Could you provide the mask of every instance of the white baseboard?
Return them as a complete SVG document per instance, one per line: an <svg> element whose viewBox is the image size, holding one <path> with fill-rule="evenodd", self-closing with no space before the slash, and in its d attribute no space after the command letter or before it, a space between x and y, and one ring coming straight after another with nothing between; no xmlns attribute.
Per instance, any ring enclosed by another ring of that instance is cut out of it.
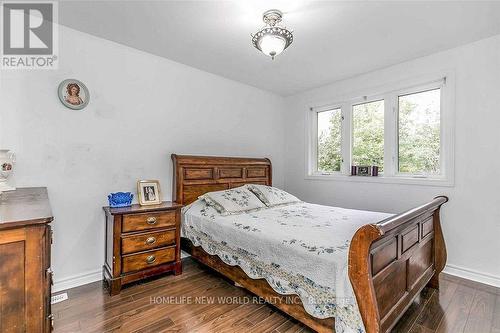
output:
<svg viewBox="0 0 500 333"><path fill-rule="evenodd" d="M481 283L489 285L500 288L500 277L489 274L453 265L446 265L446 266L443 272L451 275Z"/></svg>
<svg viewBox="0 0 500 333"><path fill-rule="evenodd" d="M102 269L90 271L75 275L64 278L59 280L55 279L54 284L52 288L52 293L54 293L83 285L102 280Z"/></svg>

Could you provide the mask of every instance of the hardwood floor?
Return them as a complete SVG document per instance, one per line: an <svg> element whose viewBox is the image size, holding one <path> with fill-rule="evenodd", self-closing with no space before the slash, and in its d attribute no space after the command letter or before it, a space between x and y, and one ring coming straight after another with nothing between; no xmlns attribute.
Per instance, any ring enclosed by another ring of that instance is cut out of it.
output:
<svg viewBox="0 0 500 333"><path fill-rule="evenodd" d="M254 299L253 295L235 286L206 268L190 259L184 259L183 274L178 276L169 275L124 288L119 295L110 297L99 282L68 290L69 300L53 305L53 312L55 316L55 332L222 332L271 332L275 333L312 332L306 327L273 308ZM430 333L434 332L467 333L500 333L500 289L495 288L442 274L440 291L425 289L408 310L392 332ZM241 305L236 301L248 302Z"/></svg>

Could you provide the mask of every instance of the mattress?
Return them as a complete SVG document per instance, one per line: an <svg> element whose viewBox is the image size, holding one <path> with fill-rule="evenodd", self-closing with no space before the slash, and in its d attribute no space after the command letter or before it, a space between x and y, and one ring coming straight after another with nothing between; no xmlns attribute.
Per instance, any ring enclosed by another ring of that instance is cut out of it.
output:
<svg viewBox="0 0 500 333"><path fill-rule="evenodd" d="M358 228L366 224L375 223L393 215L386 213L356 210L312 204L303 202L280 206L234 215L222 216L202 200L198 200L183 208L181 236L191 240L195 246L200 246L211 255L217 255L228 265L241 267L248 276L254 279L264 278L277 293L285 295L294 294L299 296L309 314L319 319L335 317L336 332L365 332L348 274L348 252L351 239Z"/></svg>

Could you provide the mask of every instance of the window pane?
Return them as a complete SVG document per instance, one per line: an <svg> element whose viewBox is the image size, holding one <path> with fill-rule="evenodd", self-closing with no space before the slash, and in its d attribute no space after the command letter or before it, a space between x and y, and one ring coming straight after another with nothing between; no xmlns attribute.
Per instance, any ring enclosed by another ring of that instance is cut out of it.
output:
<svg viewBox="0 0 500 333"><path fill-rule="evenodd" d="M353 140L352 161L353 165L375 165L379 167L379 172L383 171L384 149L384 101L382 100L352 106L353 107Z"/></svg>
<svg viewBox="0 0 500 333"><path fill-rule="evenodd" d="M417 174L440 174L440 89L427 91L401 96L399 98L399 172Z"/></svg>
<svg viewBox="0 0 500 333"><path fill-rule="evenodd" d="M318 152L317 153L318 158L317 165L318 171L330 172L335 171L340 171L341 163L342 159L341 154L341 108L317 113Z"/></svg>

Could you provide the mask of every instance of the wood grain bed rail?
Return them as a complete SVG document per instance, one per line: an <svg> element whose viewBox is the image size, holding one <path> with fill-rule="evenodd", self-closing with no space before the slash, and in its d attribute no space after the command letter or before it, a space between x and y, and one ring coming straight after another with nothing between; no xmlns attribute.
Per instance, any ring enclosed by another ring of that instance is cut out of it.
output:
<svg viewBox="0 0 500 333"><path fill-rule="evenodd" d="M367 333L389 332L424 287L428 285L435 288L439 287L439 274L443 269L446 262L446 250L440 223L440 206L448 201L448 197L440 196L425 204L377 223L364 225L355 234L351 242L349 252L349 275ZM270 159L194 156L171 155L174 164L173 185L173 198L177 203L188 204L196 200L198 196L208 192L232 188L250 183L272 185L272 168ZM254 280L247 277L240 268L227 265L222 260L208 254L200 247L194 247L189 240L183 240L183 249L191 253L192 257L212 268L256 294L264 298L289 299L274 291L265 280ZM306 313L302 304L289 302L273 304L286 313L318 332L334 332L334 318L321 319L315 318Z"/></svg>

